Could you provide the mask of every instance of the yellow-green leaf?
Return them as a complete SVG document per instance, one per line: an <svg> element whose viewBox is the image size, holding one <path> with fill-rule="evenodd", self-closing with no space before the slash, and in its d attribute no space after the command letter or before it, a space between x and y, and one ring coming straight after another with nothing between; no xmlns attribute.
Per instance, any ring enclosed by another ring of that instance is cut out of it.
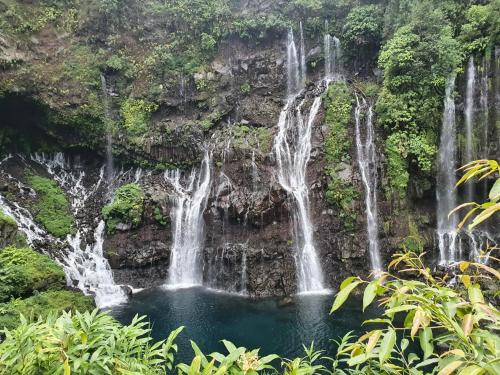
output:
<svg viewBox="0 0 500 375"><path fill-rule="evenodd" d="M464 316L462 322L462 329L463 331L465 336L469 336L470 332L471 333L473 326L473 315L469 313Z"/></svg>
<svg viewBox="0 0 500 375"><path fill-rule="evenodd" d="M365 289L363 297L363 311L371 304L376 296L376 292L378 284L378 280L375 280L368 284L368 285Z"/></svg>
<svg viewBox="0 0 500 375"><path fill-rule="evenodd" d="M439 375L450 375L464 363L463 361L453 361L443 368L438 374Z"/></svg>
<svg viewBox="0 0 500 375"><path fill-rule="evenodd" d="M380 364L383 364L390 356L395 344L396 340L396 333L395 331L391 326L385 334L380 345L379 358Z"/></svg>
<svg viewBox="0 0 500 375"><path fill-rule="evenodd" d="M460 371L458 375L480 375L484 373L484 370L480 367L476 365L472 365L464 368Z"/></svg>
<svg viewBox="0 0 500 375"><path fill-rule="evenodd" d="M353 282L346 286L341 290L337 294L331 309L330 314L339 309L347 299L350 293L363 281L359 280L358 280Z"/></svg>

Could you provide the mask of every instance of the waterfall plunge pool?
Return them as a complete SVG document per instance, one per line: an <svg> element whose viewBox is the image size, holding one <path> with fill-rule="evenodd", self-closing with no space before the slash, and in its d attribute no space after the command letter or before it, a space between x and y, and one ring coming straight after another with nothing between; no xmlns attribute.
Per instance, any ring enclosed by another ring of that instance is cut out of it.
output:
<svg viewBox="0 0 500 375"><path fill-rule="evenodd" d="M275 353L287 358L303 356L302 344L309 345L313 340L315 348L325 350L327 355L334 355L336 344L331 340L336 340L348 332L361 333L369 327L361 327L362 321L373 316L373 311L362 314L360 300L347 301L341 310L330 316L329 312L333 301L334 295L309 294L296 296L293 304L281 306L280 300L274 299L255 300L236 295L212 291L200 287L172 290L160 287L139 292L133 295L127 303L111 308L110 313L123 324L129 324L135 314L146 315L152 325L152 334L155 340L165 339L174 328L185 326L184 330L176 340L179 347L176 363L180 362L189 363L194 355L188 340L194 340L205 354L217 351L226 352L220 340L226 339L238 345L251 349L260 348L260 355Z"/></svg>

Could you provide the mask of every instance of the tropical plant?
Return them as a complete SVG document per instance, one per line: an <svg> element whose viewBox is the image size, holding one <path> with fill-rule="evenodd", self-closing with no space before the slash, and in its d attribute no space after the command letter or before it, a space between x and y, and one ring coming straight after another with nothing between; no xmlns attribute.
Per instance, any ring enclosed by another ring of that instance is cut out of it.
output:
<svg viewBox="0 0 500 375"><path fill-rule="evenodd" d="M468 225L468 229L471 230L475 227L494 215L496 212L500 211L500 179L498 176L495 182L489 192L488 198L489 200L481 204L474 202L467 202L460 205L450 212L449 216L466 207L471 208L466 214L458 226L460 230L466 222L473 217L472 222ZM500 166L498 162L494 160L487 160L483 159L473 161L463 166L459 169L465 172L461 178L455 185L458 186L478 176L479 181L483 180L490 176L500 175Z"/></svg>
<svg viewBox="0 0 500 375"><path fill-rule="evenodd" d="M144 374L148 375L163 374L173 369L174 354L178 351L174 340L184 327L181 327L172 332L167 339L154 343L150 335L151 329L143 317L135 317L129 326L123 326L106 313L101 313L96 309L92 312L78 313L64 312L59 316L51 315L46 319L41 318L31 323L21 316L21 323L15 330L3 330L5 339L0 345L0 374L18 375L35 374Z"/></svg>
<svg viewBox="0 0 500 375"><path fill-rule="evenodd" d="M243 347L237 347L232 343L226 340L221 340L229 354L225 355L217 352L210 354L207 358L192 340L191 343L195 356L190 364L180 364L177 366L180 374L184 374L193 375L198 374L209 375L214 374L218 375L227 373L237 375L247 374L252 375L265 370L276 370L269 364L280 357L274 354L263 357L259 357L259 349L249 350Z"/></svg>
<svg viewBox="0 0 500 375"><path fill-rule="evenodd" d="M347 365L358 370L371 369L368 373L413 374L435 373L446 375L456 372L462 375L479 374L500 374L500 338L497 332L500 328L500 312L484 298L478 281L487 277L484 272L490 274L496 281L500 280L500 273L491 267L478 263L462 262L458 264L461 273L457 277L466 289L468 293L463 293L450 287L447 275L442 278L435 277L422 261L423 255L418 256L410 251L394 255L387 272L382 273L376 280L366 281L356 277L350 277L343 282L332 306L332 313L340 308L353 290L360 286L365 286L363 296L363 310L377 299L385 310L381 318L366 320L363 325L376 325L355 341L351 341L339 351L339 355L343 355ZM419 279L406 279L410 275Z"/></svg>

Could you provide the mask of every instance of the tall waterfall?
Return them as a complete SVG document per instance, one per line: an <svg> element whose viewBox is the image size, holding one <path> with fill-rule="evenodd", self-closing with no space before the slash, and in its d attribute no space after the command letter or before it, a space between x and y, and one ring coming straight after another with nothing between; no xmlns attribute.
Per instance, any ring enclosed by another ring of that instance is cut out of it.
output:
<svg viewBox="0 0 500 375"><path fill-rule="evenodd" d="M436 193L437 195L437 233L440 256L439 260L440 264L447 264L455 261L456 253L456 235L457 218L455 214L448 218L448 213L457 206L457 201L455 185L456 179L455 173L456 163L455 159L456 147L455 108L454 95L455 81L456 77L454 74L448 78L446 86L440 143L438 158L437 185Z"/></svg>
<svg viewBox="0 0 500 375"><path fill-rule="evenodd" d="M368 105L363 97L361 103L358 96L356 95L357 105L355 111L355 131L357 155L358 163L363 184L365 191L365 204L367 223L367 230L369 245L368 247L369 251L372 271L380 271L382 268L379 249L378 226L377 187L377 158L373 125L373 109L372 105ZM364 122L364 129L361 129L362 123L362 112L366 110L366 118ZM363 136L362 131L365 131Z"/></svg>
<svg viewBox="0 0 500 375"><path fill-rule="evenodd" d="M111 117L108 94L107 85L105 77L102 73L100 76L101 82L102 98L104 110L104 116L106 129L106 174L109 182L113 178L114 172L114 163L112 150L113 146L113 141Z"/></svg>
<svg viewBox="0 0 500 375"><path fill-rule="evenodd" d="M165 172L165 180L172 185L175 193L174 198L175 208L172 212L173 229L173 243L171 251L171 260L169 269L168 284L174 287L187 287L195 285L201 285L203 280L202 267L202 259L204 223L203 217L211 187L211 154L206 151L199 171L192 171L185 186L181 183L181 172L177 170Z"/></svg>
<svg viewBox="0 0 500 375"><path fill-rule="evenodd" d="M465 103L465 117L466 143L463 164L468 163L474 160L475 155L473 151L474 133L474 100L476 75L474 61L473 57L471 56L468 63L467 72L467 79ZM466 185L466 200L471 202L474 198L474 183L468 182Z"/></svg>
<svg viewBox="0 0 500 375"><path fill-rule="evenodd" d="M94 294L96 305L100 307L115 305L126 301L126 296L121 287L115 284L110 266L103 254L103 247L105 223L101 220L95 228L91 226L79 217L79 213L85 206L86 201L97 191L103 182L104 172L101 168L99 179L90 189L86 188L83 183L85 176L85 172L77 166L73 167L67 163L62 153L58 153L52 159L42 154L35 154L31 159L43 166L52 177L69 195L72 211L76 221L76 234L67 236L67 242L70 247L62 259L62 264L69 282L77 282L77 287L86 294ZM89 233L94 233L94 244L87 244L81 239Z"/></svg>
<svg viewBox="0 0 500 375"><path fill-rule="evenodd" d="M313 227L310 219L308 190L306 178L307 165L310 158L312 126L321 105L321 97L317 96L314 100L308 114L305 119L302 112L305 99L298 101L298 95L304 87L297 85L297 77L300 77L301 72L305 72L305 67L298 64L297 52L291 29L288 35L287 52L287 62L288 80L287 84L289 96L279 118L278 125L278 133L275 138L274 145L274 151L278 168L277 173L279 182L284 189L293 196L295 205L293 210L294 222L294 234L296 250L296 262L299 292L316 292L324 290L322 270L313 240Z"/></svg>

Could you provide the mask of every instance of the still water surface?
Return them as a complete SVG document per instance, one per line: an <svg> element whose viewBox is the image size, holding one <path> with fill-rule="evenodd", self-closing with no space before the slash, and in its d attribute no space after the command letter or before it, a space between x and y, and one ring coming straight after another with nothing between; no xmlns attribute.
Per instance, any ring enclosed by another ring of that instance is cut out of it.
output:
<svg viewBox="0 0 500 375"><path fill-rule="evenodd" d="M127 304L114 307L111 314L124 324L130 323L135 314L146 315L152 324L154 339L162 339L167 337L170 331L180 326L185 326L183 333L178 337L179 351L178 360L187 361L193 356L188 339L194 340L205 354L215 351L226 352L219 340L226 339L249 349L260 348L261 355L273 353L289 358L303 355L302 344L309 345L313 340L316 347L326 350L330 354L334 354L336 345L331 339L337 339L352 330L362 332L361 322L369 317L361 312L361 303L357 300L348 303L340 310L330 317L329 313L334 295L303 295L295 297L295 303L285 306L280 306L279 301L273 299L253 300L239 296L216 292L200 288L170 290L163 288L155 288L134 294Z"/></svg>

